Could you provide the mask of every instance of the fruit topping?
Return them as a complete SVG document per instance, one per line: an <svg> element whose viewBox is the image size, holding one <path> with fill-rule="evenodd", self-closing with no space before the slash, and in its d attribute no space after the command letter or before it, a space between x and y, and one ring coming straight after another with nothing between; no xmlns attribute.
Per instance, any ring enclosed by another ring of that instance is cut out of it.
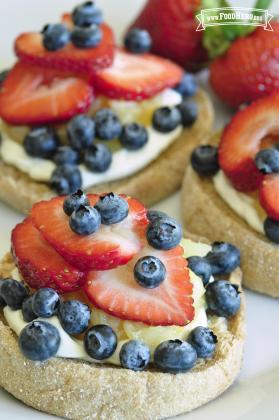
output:
<svg viewBox="0 0 279 420"><path fill-rule="evenodd" d="M65 73L50 69L45 69L31 66L21 63L17 63L9 73L2 86L0 94L0 117L10 124L28 124L26 125L60 122L64 121L79 113L87 111L93 99L93 90L84 80L71 75L65 75Z"/></svg>
<svg viewBox="0 0 279 420"><path fill-rule="evenodd" d="M34 312L38 317L49 318L57 314L60 304L60 298L58 294L54 289L50 288L41 288L33 294L32 307Z"/></svg>
<svg viewBox="0 0 279 420"><path fill-rule="evenodd" d="M198 114L198 107L197 103L191 100L183 100L177 107L180 112L181 116L181 122L184 127L190 127L193 125L197 118Z"/></svg>
<svg viewBox="0 0 279 420"><path fill-rule="evenodd" d="M202 279L204 285L205 287L208 283L212 275L212 271L210 263L208 262L206 258L198 256L192 256L187 258L188 264L189 269Z"/></svg>
<svg viewBox="0 0 279 420"><path fill-rule="evenodd" d="M271 174L269 175L265 175L259 190L259 200L261 205L264 209L270 218L279 221L279 174Z"/></svg>
<svg viewBox="0 0 279 420"><path fill-rule="evenodd" d="M264 230L267 237L273 242L279 244L279 221L271 219L272 218L266 218L266 219L264 222Z"/></svg>
<svg viewBox="0 0 279 420"><path fill-rule="evenodd" d="M92 82L94 87L102 94L111 98L138 101L152 97L163 90L169 87L175 86L181 79L183 72L180 67L169 61L159 57L148 54L140 55L131 54L121 50L116 50L113 64L108 68L100 71L94 75Z"/></svg>
<svg viewBox="0 0 279 420"><path fill-rule="evenodd" d="M120 121L115 112L108 108L103 108L96 112L95 116L96 132L97 137L102 140L111 140L119 137L122 128Z"/></svg>
<svg viewBox="0 0 279 420"><path fill-rule="evenodd" d="M90 317L91 313L89 307L85 304L77 300L68 300L60 303L58 313L58 317L61 324L64 330L69 334L73 335L80 334L86 331L89 325Z"/></svg>
<svg viewBox="0 0 279 420"><path fill-rule="evenodd" d="M77 115L71 119L67 126L67 130L68 138L70 144L74 149L79 150L83 150L87 148L92 144L95 137L95 123L93 119L85 115Z"/></svg>
<svg viewBox="0 0 279 420"><path fill-rule="evenodd" d="M44 239L39 232L33 225L28 218L22 223L18 224L14 229L12 233L12 250L16 263L25 282L33 288L50 287L62 293L77 290L84 283L84 274L63 259Z"/></svg>
<svg viewBox="0 0 279 420"><path fill-rule="evenodd" d="M128 203L125 199L118 195L113 193L101 195L99 199L95 205L95 209L99 212L101 219L101 223L105 225L109 225L118 223L123 221L128 215L129 211L129 207Z"/></svg>
<svg viewBox="0 0 279 420"><path fill-rule="evenodd" d="M59 146L53 157L53 160L57 166L66 164L75 165L78 163L79 159L79 155L77 151L69 146Z"/></svg>
<svg viewBox="0 0 279 420"><path fill-rule="evenodd" d="M217 147L209 145L202 145L195 148L192 153L191 158L191 164L193 168L198 174L203 176L214 175L219 171L218 151Z"/></svg>
<svg viewBox="0 0 279 420"><path fill-rule="evenodd" d="M208 309L214 314L218 316L225 317L230 317L236 314L239 310L241 301L239 289L237 285L233 284L226 280L219 280L208 284L205 295Z"/></svg>
<svg viewBox="0 0 279 420"><path fill-rule="evenodd" d="M77 191L66 198L63 203L63 209L65 213L69 216L76 210L81 206L88 206L90 205L88 197L87 197L82 190L77 190Z"/></svg>
<svg viewBox="0 0 279 420"><path fill-rule="evenodd" d="M54 51L58 50L62 48L70 42L70 33L66 25L62 24L48 24L43 28L42 33L42 42L45 49L49 51Z"/></svg>
<svg viewBox="0 0 279 420"><path fill-rule="evenodd" d="M142 342L138 340L130 340L122 345L119 356L121 365L123 368L130 369L134 371L140 371L144 370L147 366L150 360L150 351L148 347Z"/></svg>
<svg viewBox="0 0 279 420"><path fill-rule="evenodd" d="M37 315L34 313L33 308L33 295L32 295L30 296L29 296L23 301L22 306L22 313L24 321L29 323L30 322L37 318Z"/></svg>
<svg viewBox="0 0 279 420"><path fill-rule="evenodd" d="M90 235L97 232L99 230L101 223L101 218L99 213L94 207L86 206L81 205L77 210L74 210L70 217L69 224L73 232L79 235Z"/></svg>
<svg viewBox="0 0 279 420"><path fill-rule="evenodd" d="M212 249L206 256L206 261L210 264L212 273L214 275L222 275L229 274L237 268L240 264L240 250L233 245L229 243L223 242L214 242L212 245Z"/></svg>
<svg viewBox="0 0 279 420"><path fill-rule="evenodd" d="M61 340L59 332L57 328L48 322L35 320L29 324L24 327L19 336L19 347L24 356L28 359L34 361L44 361L50 359L56 355L60 345Z"/></svg>
<svg viewBox="0 0 279 420"><path fill-rule="evenodd" d="M214 353L216 348L216 344L218 341L216 336L213 331L206 327L198 326L193 330L188 338L188 342L194 347L197 353L198 358L211 358Z"/></svg>
<svg viewBox="0 0 279 420"><path fill-rule="evenodd" d="M49 184L51 189L55 191L59 195L63 195L70 194L81 188L82 184L82 179L80 170L77 166L70 164L64 164L56 167L52 174Z"/></svg>
<svg viewBox="0 0 279 420"><path fill-rule="evenodd" d="M178 92L185 98L191 97L195 95L197 91L198 87L197 82L194 76L190 73L184 73L184 74L182 78L178 84L173 88Z"/></svg>
<svg viewBox="0 0 279 420"><path fill-rule="evenodd" d="M84 163L87 168L88 169L92 172L98 173L102 173L108 170L112 162L112 153L108 147L105 145L100 143L95 145L94 144L89 147L86 151L86 153L84 157Z"/></svg>
<svg viewBox="0 0 279 420"><path fill-rule="evenodd" d="M59 144L59 139L55 131L51 128L46 126L40 127L35 127L30 130L24 139L23 146L27 154L31 156L46 159L50 159L54 155L58 148Z"/></svg>
<svg viewBox="0 0 279 420"><path fill-rule="evenodd" d="M181 114L177 108L175 107L161 107L163 108L158 108L154 113L152 119L152 124L155 130L156 130L162 133L167 133L172 131L178 127L181 123Z"/></svg>
<svg viewBox="0 0 279 420"><path fill-rule="evenodd" d="M192 345L187 342L176 339L177 340L170 340L162 342L155 350L154 355L154 362L157 367L164 372L173 373L186 372L193 368L196 363L197 359L197 355L196 351Z"/></svg>
<svg viewBox="0 0 279 420"><path fill-rule="evenodd" d="M10 71L10 69L6 69L8 70L2 70L0 73L0 89L1 91L1 87L3 83L7 77Z"/></svg>
<svg viewBox="0 0 279 420"><path fill-rule="evenodd" d="M182 228L180 224L175 220L169 217L164 218L160 218L153 221L148 226L146 234L147 238L149 244L156 249L161 250L169 250L176 247L180 242L182 238Z"/></svg>
<svg viewBox="0 0 279 420"><path fill-rule="evenodd" d="M255 158L255 163L259 171L264 174L279 173L279 150L275 148L265 148L267 149L260 150L257 154Z"/></svg>
<svg viewBox="0 0 279 420"><path fill-rule="evenodd" d="M158 219L160 219L168 217L168 215L164 212L156 210L148 210L147 213L147 217L150 222L152 222Z"/></svg>
<svg viewBox="0 0 279 420"><path fill-rule="evenodd" d="M9 306L11 309L16 310L20 309L24 300L28 297L28 290L24 285L23 283L9 278L4 280L6 281L2 282L1 281L0 295L5 304Z"/></svg>
<svg viewBox="0 0 279 420"><path fill-rule="evenodd" d="M100 45L103 35L102 31L98 25L92 24L91 26L87 27L75 27L72 32L71 36L71 40L74 45L78 48L86 49L89 48L94 48Z"/></svg>
<svg viewBox="0 0 279 420"><path fill-rule="evenodd" d="M86 333L84 337L84 346L86 351L91 358L98 360L103 360L108 358L113 355L116 349L117 345L117 336L111 327L104 325L97 325L90 328Z"/></svg>
<svg viewBox="0 0 279 420"><path fill-rule="evenodd" d="M148 139L148 134L147 130L143 125L136 123L130 123L123 126L122 131L119 138L121 145L128 150L137 150L141 148L147 143Z"/></svg>
<svg viewBox="0 0 279 420"><path fill-rule="evenodd" d="M102 225L96 233L87 236L79 235L73 232L69 225L69 219L63 210L64 197L56 197L48 201L43 201L34 205L31 211L32 220L35 225L40 231L44 237L57 251L61 255L68 261L81 269L87 269L104 270L116 267L122 264L126 264L142 247L142 243L147 223L146 211L143 205L136 200L126 196L122 196L127 202L129 206L129 213L126 219L119 223L108 226ZM95 205L100 198L96 195L90 194L88 197L91 207Z"/></svg>
<svg viewBox="0 0 279 420"><path fill-rule="evenodd" d="M93 24L99 25L104 22L103 21L103 15L101 10L97 7L93 1L87 1L79 5L74 9L72 15L73 24L79 27L87 27Z"/></svg>
<svg viewBox="0 0 279 420"><path fill-rule="evenodd" d="M183 250L180 246L168 251L157 251L146 244L146 247L129 262L125 265L108 271L92 271L88 273L87 280L84 289L89 298L95 306L100 308L105 312L118 318L126 320L143 322L149 325L185 325L193 319L194 315L194 311L192 295L192 286L187 268L187 263L183 256ZM165 265L166 275L164 281L154 289L143 288L135 279L134 268L139 259L147 256L157 257Z"/></svg>
<svg viewBox="0 0 279 420"><path fill-rule="evenodd" d="M135 265L134 270L134 275L135 279L140 286L151 289L158 287L165 279L166 275L166 269L164 265L160 259L156 257L152 256L146 256L139 259Z"/></svg>
<svg viewBox="0 0 279 420"><path fill-rule="evenodd" d="M126 49L130 52L136 54L141 54L149 52L151 48L152 42L152 40L148 32L148 31L141 29L137 28L133 28L126 33L124 40L124 44Z"/></svg>

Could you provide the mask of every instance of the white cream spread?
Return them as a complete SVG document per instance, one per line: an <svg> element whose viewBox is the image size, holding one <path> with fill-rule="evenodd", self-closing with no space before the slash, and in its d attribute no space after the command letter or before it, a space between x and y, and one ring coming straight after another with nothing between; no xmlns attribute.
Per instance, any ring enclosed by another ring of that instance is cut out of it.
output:
<svg viewBox="0 0 279 420"><path fill-rule="evenodd" d="M139 339L144 341L150 348L152 358L155 348L163 341L173 339L186 339L192 330L198 326L207 326L207 321L206 308L204 296L205 291L202 282L200 278L190 271L190 276L193 286L193 295L195 310L195 317L190 323L183 327L177 326L150 326L137 322L123 321L104 313L103 311L93 308L91 318L91 326L96 324L105 323L111 326L118 336L118 344L115 353L108 359L102 361L102 363L108 362L119 366L119 353L123 344L131 339ZM56 356L61 357L77 359L94 362L99 362L89 357L84 348L82 340L72 337L64 331L57 317L55 316L44 320L55 326L59 331L61 339L61 343ZM4 309L4 315L7 322L11 329L18 335L24 327L28 324L24 321L21 310L14 311L7 306ZM212 248L208 245L194 242L190 240L183 239L182 244L185 251L184 257L187 257L191 255L202 256L206 255ZM20 277L16 269L13 273L15 279L19 279Z"/></svg>
<svg viewBox="0 0 279 420"><path fill-rule="evenodd" d="M264 233L263 222L266 216L263 209L260 209L259 205L256 199L246 194L240 192L235 189L231 183L222 170L220 170L213 178L214 187L220 196L233 211L244 220L246 221L248 225L256 231L260 233Z"/></svg>

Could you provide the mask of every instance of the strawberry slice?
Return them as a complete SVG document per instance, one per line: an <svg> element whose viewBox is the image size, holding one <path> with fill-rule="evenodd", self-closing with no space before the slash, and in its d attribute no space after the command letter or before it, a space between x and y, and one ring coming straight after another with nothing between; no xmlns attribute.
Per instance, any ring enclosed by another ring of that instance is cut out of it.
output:
<svg viewBox="0 0 279 420"><path fill-rule="evenodd" d="M267 213L269 217L275 220L279 221L279 174L272 174L270 175L265 175L262 183L259 190L259 200L261 205Z"/></svg>
<svg viewBox="0 0 279 420"><path fill-rule="evenodd" d="M96 233L86 236L81 236L74 233L69 226L69 217L63 212L63 205L64 197L58 197L54 198L49 201L43 201L34 205L31 211L31 217L34 224L40 231L44 237L56 250L61 255L67 260L82 270L88 270L92 269L103 270L110 269L126 263L142 248L142 241L148 221L146 214L146 210L142 204L136 200L125 196L121 196L126 199L129 205L129 212L128 217L121 222L116 224L107 226L103 225ZM100 197L92 194L88 195L91 205L94 206Z"/></svg>
<svg viewBox="0 0 279 420"><path fill-rule="evenodd" d="M236 114L223 132L219 149L219 162L221 167L227 176L231 181L237 190L247 192L255 190L260 186L263 176L257 168L254 161L255 156L260 149L265 137L270 136L275 136L279 134L279 93L277 92L265 98L258 100Z"/></svg>
<svg viewBox="0 0 279 420"><path fill-rule="evenodd" d="M183 75L182 69L177 65L168 60L150 54L136 55L118 49L115 53L114 61L112 66L93 75L92 79L93 85L100 93L111 98L138 101L151 97L166 88L174 86L180 81Z"/></svg>
<svg viewBox="0 0 279 420"><path fill-rule="evenodd" d="M20 60L30 64L54 69L67 70L86 73L99 70L108 66L112 63L114 51L114 36L110 27L105 24L100 25L103 35L102 41L98 47L82 49L74 46L71 42L61 49L56 51L50 51L46 50L42 43L42 34L37 32L24 33L18 36L15 42L15 51ZM70 20L70 16L65 14L64 18L67 24Z"/></svg>
<svg viewBox="0 0 279 420"><path fill-rule="evenodd" d="M133 258L128 264L109 271L90 271L87 276L87 280L84 289L89 298L93 304L107 313L121 319L142 322L149 325L185 325L194 318L194 310L192 294L193 288L190 278L186 260L183 257L183 250L180 246L168 251L158 251L146 245L140 253ZM134 267L138 259L148 255L153 255L160 259L165 265L167 274L163 282L157 287L153 289L149 289L142 287L136 282L133 272Z"/></svg>
<svg viewBox="0 0 279 420"><path fill-rule="evenodd" d="M80 271L64 260L44 239L37 229L33 225L29 218L17 225L12 232L12 251L21 274L26 283L33 288L51 287L62 293L74 291L78 289L83 285L85 278L84 273Z"/></svg>
<svg viewBox="0 0 279 420"><path fill-rule="evenodd" d="M2 86L0 94L0 116L9 123L14 124L40 124L57 122L61 122L69 119L76 114L88 111L93 99L93 90L85 81L75 76L70 76L58 71L34 67L21 63L17 63L9 73Z"/></svg>

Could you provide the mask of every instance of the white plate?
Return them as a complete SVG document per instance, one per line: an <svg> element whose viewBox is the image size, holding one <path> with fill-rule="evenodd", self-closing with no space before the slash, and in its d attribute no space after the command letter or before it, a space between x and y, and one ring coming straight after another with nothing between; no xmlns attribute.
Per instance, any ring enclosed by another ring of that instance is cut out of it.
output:
<svg viewBox="0 0 279 420"><path fill-rule="evenodd" d="M279 392L279 306L277 300L258 295L247 291L247 328L248 332L245 353L243 368L238 380L229 390L214 401L187 415L180 417L189 420L206 420L210 419L219 420L240 420L260 420L264 418L268 420L274 420L279 418L278 398ZM55 22L61 12L69 10L75 5L77 1L67 0L49 0L45 1L31 0L1 0L0 5L0 62L1 68L13 62L12 43L15 35L25 30L40 29L46 22ZM144 2L143 0L99 0L99 4L104 10L107 19L120 34L128 20L132 19ZM22 404L0 389L0 419L5 420L9 418L16 420L40 420L55 419L55 417L38 412ZM0 204L0 255L9 250L10 242L10 232L14 225L22 219L21 215ZM156 206L156 208L164 210L180 220L180 197L178 193ZM213 98L217 113L216 127L222 126L229 118L229 114L225 107ZM278 0L273 3L273 10L279 12ZM232 4L243 5L244 2L236 1ZM204 84L205 77L201 76L201 83ZM252 3L245 0L245 7ZM188 398L184 394L181 398Z"/></svg>

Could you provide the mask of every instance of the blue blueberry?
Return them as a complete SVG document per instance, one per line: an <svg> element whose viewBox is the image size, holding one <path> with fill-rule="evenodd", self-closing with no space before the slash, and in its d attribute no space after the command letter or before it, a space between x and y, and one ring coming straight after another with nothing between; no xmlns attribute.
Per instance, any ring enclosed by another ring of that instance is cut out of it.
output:
<svg viewBox="0 0 279 420"><path fill-rule="evenodd" d="M54 326L47 322L35 320L24 327L19 336L18 343L19 341L19 347L24 356L28 359L34 361L45 361L55 356L59 348L61 339L58 329Z"/></svg>
<svg viewBox="0 0 279 420"><path fill-rule="evenodd" d="M7 77L10 71L9 69L5 69L7 70L2 70L0 73L0 89L1 87L1 86Z"/></svg>
<svg viewBox="0 0 279 420"><path fill-rule="evenodd" d="M101 217L101 223L107 225L118 223L124 220L128 216L129 208L128 202L118 195L113 193L109 193L100 197L99 201L95 204L95 208L99 213Z"/></svg>
<svg viewBox="0 0 279 420"><path fill-rule="evenodd" d="M152 44L152 40L150 35L149 32L143 29L135 28L129 30L125 36L124 41L125 48L132 53L136 54L140 54L149 52L151 48Z"/></svg>
<svg viewBox="0 0 279 420"><path fill-rule="evenodd" d="M279 221L274 220L270 218L266 218L264 222L264 230L267 237L269 239L273 242L279 244Z"/></svg>
<svg viewBox="0 0 279 420"><path fill-rule="evenodd" d="M212 274L215 275L219 275L230 274L234 270L240 265L240 251L233 245L229 243L223 242L214 242L212 245L212 250L205 257L207 261L211 266Z"/></svg>
<svg viewBox="0 0 279 420"><path fill-rule="evenodd" d="M36 127L30 130L28 134L25 136L23 144L25 150L28 155L35 157L46 159L52 158L59 146L59 140L57 135L53 129L46 126Z"/></svg>
<svg viewBox="0 0 279 420"><path fill-rule="evenodd" d="M77 300L69 300L61 303L59 308L58 315L60 322L63 328L67 333L72 335L84 333L88 327L90 319L90 315L91 315L89 307L81 302Z"/></svg>
<svg viewBox="0 0 279 420"><path fill-rule="evenodd" d="M196 120L198 115L198 106L196 102L187 100L184 100L184 101L176 107L180 110L181 118L181 122L184 127L191 127Z"/></svg>
<svg viewBox="0 0 279 420"><path fill-rule="evenodd" d="M152 119L152 124L155 130L156 130L162 133L168 133L172 131L178 127L181 123L181 114L177 108L175 107L161 107L154 112Z"/></svg>
<svg viewBox="0 0 279 420"><path fill-rule="evenodd" d="M0 294L0 295L3 300L11 309L16 310L21 309L22 305L23 302L26 297L28 297L29 292L28 290L23 283L10 278L8 279L3 279L5 280L1 283Z"/></svg>
<svg viewBox="0 0 279 420"><path fill-rule="evenodd" d="M103 21L103 15L101 10L95 5L93 1L88 1L80 5L75 8L72 14L72 18L75 26L84 27L85 27L89 26L93 24L100 25Z"/></svg>
<svg viewBox="0 0 279 420"><path fill-rule="evenodd" d="M198 87L195 77L193 75L189 73L185 73L180 82L176 85L174 89L178 92L184 97L191 97L195 95L197 91Z"/></svg>
<svg viewBox="0 0 279 420"><path fill-rule="evenodd" d="M82 184L82 180L81 173L78 166L73 165L65 164L63 165L59 165L53 172L50 181L50 188L54 190L58 195L66 195L71 194L81 188Z"/></svg>
<svg viewBox="0 0 279 420"><path fill-rule="evenodd" d="M49 24L44 27L42 31L42 33L43 37L42 42L45 48L49 51L54 51L58 50L62 48L70 42L70 33L66 25L60 24Z"/></svg>
<svg viewBox="0 0 279 420"><path fill-rule="evenodd" d="M84 163L87 168L92 172L101 173L107 171L111 164L112 160L112 154L110 150L106 145L102 144L95 144L97 145L93 145L86 150L84 157Z"/></svg>
<svg viewBox="0 0 279 420"><path fill-rule="evenodd" d="M76 210L71 214L69 222L70 227L72 231L79 235L89 235L94 233L100 228L101 222L101 218L99 213L94 207L86 206L82 205Z"/></svg>
<svg viewBox="0 0 279 420"><path fill-rule="evenodd" d="M96 325L89 329L86 333L84 337L84 343L85 349L89 356L97 360L101 360L109 358L115 352L117 345L117 337L115 333L112 328L106 325Z"/></svg>
<svg viewBox="0 0 279 420"><path fill-rule="evenodd" d="M32 304L33 311L38 317L49 318L57 314L59 308L60 302L60 298L58 294L54 289L50 288L40 288L33 296L33 306Z"/></svg>
<svg viewBox="0 0 279 420"><path fill-rule="evenodd" d="M202 279L204 286L206 286L207 285L212 274L211 266L207 260L207 259L202 257L196 256L192 256L187 259L189 268L191 270L198 276Z"/></svg>
<svg viewBox="0 0 279 420"><path fill-rule="evenodd" d="M150 360L150 351L148 347L142 341L136 340L131 340L123 344L121 348L119 356L121 365L123 368L130 369L134 371L140 371L144 370L147 366Z"/></svg>
<svg viewBox="0 0 279 420"><path fill-rule="evenodd" d="M90 204L89 200L87 196L83 191L79 189L74 193L69 196L64 200L63 207L64 212L69 216L76 210L81 206L89 206Z"/></svg>
<svg viewBox="0 0 279 420"><path fill-rule="evenodd" d="M154 362L157 367L164 372L173 373L177 373L184 372L188 371L193 368L196 363L197 359L197 355L196 351L192 345L184 341L178 340L168 340L163 342L155 349L154 356Z"/></svg>
<svg viewBox="0 0 279 420"><path fill-rule="evenodd" d="M57 150L53 158L54 161L57 165L70 164L74 165L78 163L79 159L79 155L77 151L72 148L68 146L60 146Z"/></svg>
<svg viewBox="0 0 279 420"><path fill-rule="evenodd" d="M148 133L146 129L143 125L136 123L131 123L123 126L119 139L122 146L129 150L137 150L141 148L147 143L148 139Z"/></svg>
<svg viewBox="0 0 279 420"><path fill-rule="evenodd" d="M218 341L216 336L213 331L208 328L202 326L198 326L191 332L188 338L188 341L195 349L199 358L211 358L214 353L216 348L216 344Z"/></svg>
<svg viewBox="0 0 279 420"><path fill-rule="evenodd" d="M208 309L216 315L224 317L229 317L234 315L239 311L241 301L239 293L239 289L237 285L233 284L226 280L218 280L208 284L205 295Z"/></svg>
<svg viewBox="0 0 279 420"><path fill-rule="evenodd" d="M265 148L267 149L260 150L257 154L255 158L255 163L260 172L264 174L278 173L279 171L279 150L276 148Z"/></svg>
<svg viewBox="0 0 279 420"><path fill-rule="evenodd" d="M33 295L28 297L23 301L22 306L22 312L23 318L25 322L30 322L37 318L37 315L34 313L33 308Z"/></svg>
<svg viewBox="0 0 279 420"><path fill-rule="evenodd" d="M158 258L153 256L146 256L139 259L136 264L134 268L134 275L136 280L139 285L145 288L149 288L150 289L158 287L164 280L166 276L166 270L165 266L162 261Z"/></svg>
<svg viewBox="0 0 279 420"><path fill-rule="evenodd" d="M210 145L203 145L196 147L193 151L191 155L191 164L194 170L200 175L206 176L207 175L215 175L219 170L218 152L218 148Z"/></svg>
<svg viewBox="0 0 279 420"><path fill-rule="evenodd" d="M180 224L175 220L169 217L165 217L167 218L162 218L155 220L148 225L146 236L149 244L156 249L164 250L168 250L173 248L177 246L180 242L182 238L182 228Z"/></svg>
<svg viewBox="0 0 279 420"><path fill-rule="evenodd" d="M85 49L86 48L92 48L96 47L101 43L103 36L102 30L95 24L90 25L92 26L84 27L75 27L72 32L71 37L72 42L76 47Z"/></svg>
<svg viewBox="0 0 279 420"><path fill-rule="evenodd" d="M147 217L150 223L151 223L156 220L168 217L168 215L164 212L156 210L148 210L147 213Z"/></svg>
<svg viewBox="0 0 279 420"><path fill-rule="evenodd" d="M106 140L110 140L118 138L120 136L122 128L120 121L116 114L109 108L103 108L96 112L95 117L96 130L96 134L99 139Z"/></svg>
<svg viewBox="0 0 279 420"><path fill-rule="evenodd" d="M93 119L85 115L81 114L72 118L69 123L67 127L67 131L69 142L72 147L77 150L83 150L87 148L92 144L95 137L95 123Z"/></svg>

